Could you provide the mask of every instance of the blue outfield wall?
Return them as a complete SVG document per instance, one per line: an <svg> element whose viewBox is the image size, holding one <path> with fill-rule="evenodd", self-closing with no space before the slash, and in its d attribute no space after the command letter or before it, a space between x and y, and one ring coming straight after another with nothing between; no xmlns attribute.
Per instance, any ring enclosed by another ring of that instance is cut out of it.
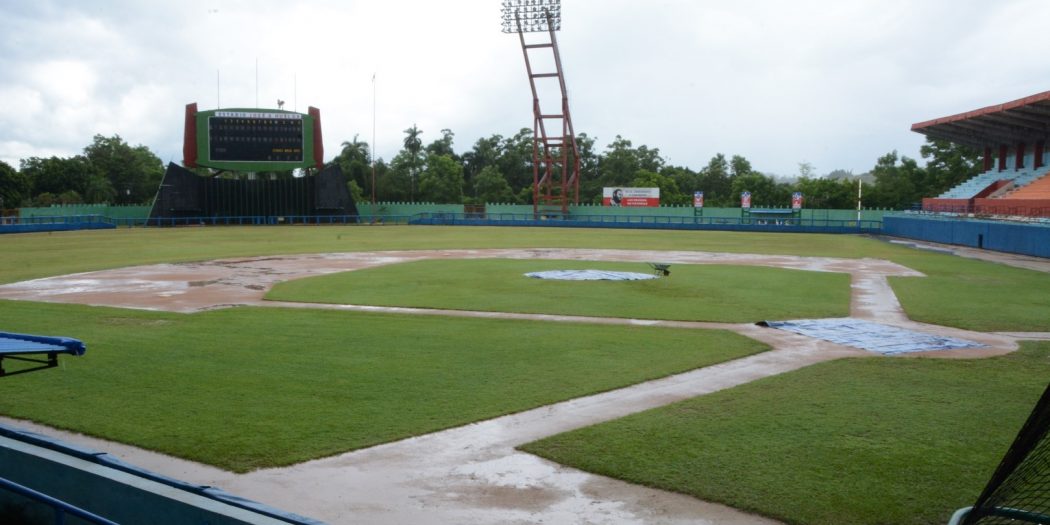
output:
<svg viewBox="0 0 1050 525"><path fill-rule="evenodd" d="M0 219L0 234L15 233L25 233L67 231L94 229L113 229L117 227L112 219L98 215L78 215L74 216L53 216L22 218L7 217Z"/></svg>
<svg viewBox="0 0 1050 525"><path fill-rule="evenodd" d="M883 233L887 235L947 244L959 245L1011 253L1050 258L1050 225L1025 224L997 221L967 220L956 217L950 218L924 218L886 215L883 220Z"/></svg>

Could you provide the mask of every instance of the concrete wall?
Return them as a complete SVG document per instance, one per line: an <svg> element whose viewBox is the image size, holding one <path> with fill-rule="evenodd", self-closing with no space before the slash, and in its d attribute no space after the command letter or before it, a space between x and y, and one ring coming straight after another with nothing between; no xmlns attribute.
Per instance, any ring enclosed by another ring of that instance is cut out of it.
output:
<svg viewBox="0 0 1050 525"><path fill-rule="evenodd" d="M69 216L82 215L99 215L113 219L146 219L149 215L151 206L113 206L102 204L86 204L84 205L55 205L48 207L29 207L19 209L19 216L24 218L37 217Z"/></svg>

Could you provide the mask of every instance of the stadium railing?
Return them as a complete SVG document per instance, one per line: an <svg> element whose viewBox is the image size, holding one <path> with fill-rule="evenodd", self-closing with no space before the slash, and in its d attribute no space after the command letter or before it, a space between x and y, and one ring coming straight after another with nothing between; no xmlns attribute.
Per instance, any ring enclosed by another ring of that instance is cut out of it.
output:
<svg viewBox="0 0 1050 525"><path fill-rule="evenodd" d="M774 219L750 217L739 218L725 217L694 217L647 215L572 215L565 217L554 214L537 214L497 213L480 215L475 213L422 213L413 216L409 224L430 225L527 226L601 228L706 230L747 231L767 231L813 233L880 233L882 228L882 221L870 221L790 218Z"/></svg>
<svg viewBox="0 0 1050 525"><path fill-rule="evenodd" d="M117 525L117 523L45 494L0 477L0 489L13 493L28 499L33 500L52 509L54 513L54 523L58 525L66 523L66 514L86 522L98 525Z"/></svg>

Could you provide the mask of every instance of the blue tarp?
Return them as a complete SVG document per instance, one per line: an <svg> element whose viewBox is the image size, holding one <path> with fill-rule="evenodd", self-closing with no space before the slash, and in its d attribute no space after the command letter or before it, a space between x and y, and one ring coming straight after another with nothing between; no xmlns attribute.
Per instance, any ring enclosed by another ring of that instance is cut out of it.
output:
<svg viewBox="0 0 1050 525"><path fill-rule="evenodd" d="M0 332L0 354L34 354L55 352L72 354L78 356L83 355L86 351L86 346L79 340L66 337L54 337L4 332Z"/></svg>
<svg viewBox="0 0 1050 525"><path fill-rule="evenodd" d="M602 280L623 281L656 279L657 275L632 272L622 272L587 269L585 270L556 270L526 273L525 276L540 279L582 281L589 280Z"/></svg>
<svg viewBox="0 0 1050 525"><path fill-rule="evenodd" d="M965 348L974 348L985 346L972 341L923 333L883 324L851 318L833 318L829 319L774 321L764 321L764 325L835 343L880 353L885 355Z"/></svg>

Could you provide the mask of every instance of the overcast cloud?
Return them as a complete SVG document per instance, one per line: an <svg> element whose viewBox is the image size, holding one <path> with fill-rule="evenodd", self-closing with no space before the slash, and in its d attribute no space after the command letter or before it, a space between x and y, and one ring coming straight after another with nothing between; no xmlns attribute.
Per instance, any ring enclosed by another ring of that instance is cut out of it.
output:
<svg viewBox="0 0 1050 525"><path fill-rule="evenodd" d="M467 151L478 138L496 133L506 136L532 124L531 99L518 37L500 32L500 0L237 1L233 0L125 1L13 1L0 19L0 158L15 167L26 156L77 155L95 134L119 135L133 145L145 144L165 161L180 162L184 107L276 107L277 98L286 101L285 109L321 108L326 161L338 152L340 143L356 136L372 144L374 84L377 156L390 160L400 148L404 129L418 124L425 144L439 137L442 127L454 131L456 152ZM1045 0L813 0L809 1L563 0L563 29L558 35L576 130L597 138L601 150L617 135L658 149L670 163L700 169L716 153L744 155L762 173L797 174L798 162L810 162L819 174L838 169L867 172L879 156L893 150L915 158L924 138L909 131L910 124L1050 90L1045 60L1050 54L1050 3Z"/></svg>

